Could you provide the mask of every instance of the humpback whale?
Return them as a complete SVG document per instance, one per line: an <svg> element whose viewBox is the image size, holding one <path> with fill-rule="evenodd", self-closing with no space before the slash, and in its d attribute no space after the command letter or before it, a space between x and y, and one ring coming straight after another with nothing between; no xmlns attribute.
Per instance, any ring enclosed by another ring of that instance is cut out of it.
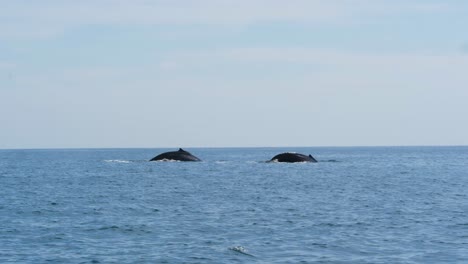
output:
<svg viewBox="0 0 468 264"><path fill-rule="evenodd" d="M201 161L200 159L190 153L186 151L181 148L180 147L178 151L166 152L158 155L150 160L151 161L162 161L166 160L185 161Z"/></svg>
<svg viewBox="0 0 468 264"><path fill-rule="evenodd" d="M307 155L296 153L292 153L288 152L286 153L282 153L277 155L272 158L269 162L286 162L290 163L297 162L317 162L317 160L311 155Z"/></svg>

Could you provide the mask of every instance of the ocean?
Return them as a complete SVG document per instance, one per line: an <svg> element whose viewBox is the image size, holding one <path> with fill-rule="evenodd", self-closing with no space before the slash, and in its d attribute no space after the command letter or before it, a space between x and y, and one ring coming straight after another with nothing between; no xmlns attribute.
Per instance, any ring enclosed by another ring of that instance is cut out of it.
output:
<svg viewBox="0 0 468 264"><path fill-rule="evenodd" d="M178 149L62 149L40 150L0 150L0 263L468 263L468 147L311 147L304 148L186 148L204 162L148 162L151 158L163 152ZM313 155L319 163L264 163L273 156L286 150Z"/></svg>

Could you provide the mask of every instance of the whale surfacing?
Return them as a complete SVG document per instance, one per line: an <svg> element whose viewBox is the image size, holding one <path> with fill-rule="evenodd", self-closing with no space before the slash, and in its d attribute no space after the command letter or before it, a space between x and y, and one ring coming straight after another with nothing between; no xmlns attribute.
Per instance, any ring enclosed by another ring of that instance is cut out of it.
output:
<svg viewBox="0 0 468 264"><path fill-rule="evenodd" d="M299 162L317 162L317 160L311 155L307 155L296 153L292 153L288 152L286 153L282 153L277 155L272 158L269 162L286 162L290 163Z"/></svg>
<svg viewBox="0 0 468 264"><path fill-rule="evenodd" d="M150 160L151 161L171 161L169 160L178 161L201 161L199 158L186 151L181 148L180 147L178 151L166 152L158 155Z"/></svg>

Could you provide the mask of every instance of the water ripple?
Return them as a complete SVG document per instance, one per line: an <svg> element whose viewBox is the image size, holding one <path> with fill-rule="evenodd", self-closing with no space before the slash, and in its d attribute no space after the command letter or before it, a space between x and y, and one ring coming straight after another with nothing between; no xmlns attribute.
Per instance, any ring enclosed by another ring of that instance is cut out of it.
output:
<svg viewBox="0 0 468 264"><path fill-rule="evenodd" d="M153 150L66 150L0 152L0 223L0 262L5 263L319 263L468 263L467 245L468 177L468 148L416 148L305 148L302 152L312 153L322 161L312 165L275 164L259 162L287 149L201 149L195 152L207 161L195 164L179 162L146 162L155 155Z"/></svg>

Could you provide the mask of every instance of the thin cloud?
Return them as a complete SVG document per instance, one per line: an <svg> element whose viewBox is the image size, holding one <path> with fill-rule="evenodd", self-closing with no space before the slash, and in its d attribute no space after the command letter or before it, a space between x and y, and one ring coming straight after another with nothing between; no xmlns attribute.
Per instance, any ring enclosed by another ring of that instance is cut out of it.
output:
<svg viewBox="0 0 468 264"><path fill-rule="evenodd" d="M466 43L462 45L461 46L460 48L461 52L466 53L468 53L468 43Z"/></svg>
<svg viewBox="0 0 468 264"><path fill-rule="evenodd" d="M333 50L308 48L283 48L267 47L257 48L239 48L221 49L214 51L198 51L167 54L167 58L164 63L170 65L193 65L195 66L206 63L233 62L240 62L248 64L258 62L262 63L295 64L320 64L334 66L338 68L358 65L368 68L371 72L373 67L377 66L391 70L396 71L402 67L407 67L417 69L420 65L423 69L434 68L443 68L452 66L462 68L468 67L468 59L460 57L456 53L450 54L431 55L420 53L385 53L359 52L349 52Z"/></svg>
<svg viewBox="0 0 468 264"><path fill-rule="evenodd" d="M173 24L183 25L188 24L238 26L261 22L283 22L287 21L302 23L350 23L355 20L384 15L392 15L403 12L434 12L447 9L443 6L431 4L418 4L396 3L392 1L350 0L329 0L325 1L299 0L290 1L270 0L247 1L217 0L183 1L148 1L144 0L126 1L105 0L101 1L60 1L56 0L36 1L23 1L19 0L3 3L0 12L0 37L30 37L34 38L52 36L73 28L88 25L166 25Z"/></svg>
<svg viewBox="0 0 468 264"><path fill-rule="evenodd" d="M17 65L15 63L4 61L0 61L0 71L4 72L13 71L16 67L17 69Z"/></svg>

